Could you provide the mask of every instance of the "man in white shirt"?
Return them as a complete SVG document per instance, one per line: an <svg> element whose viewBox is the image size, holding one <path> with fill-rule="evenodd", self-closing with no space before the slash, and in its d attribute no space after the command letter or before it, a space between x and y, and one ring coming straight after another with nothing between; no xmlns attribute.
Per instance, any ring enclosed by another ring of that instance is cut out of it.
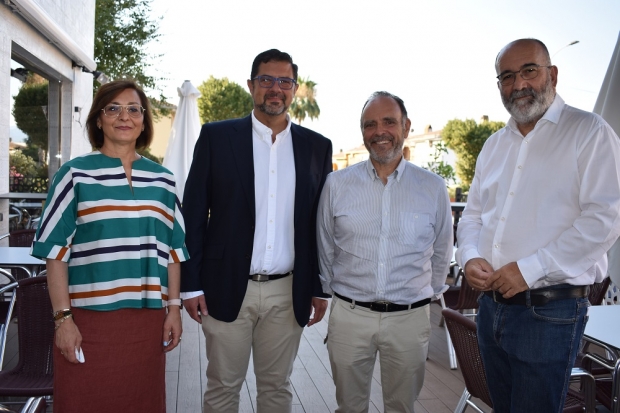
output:
<svg viewBox="0 0 620 413"><path fill-rule="evenodd" d="M204 124L198 140L185 189L183 212L187 229L186 244L191 258L182 268L181 289L186 309L191 317L202 325L205 336L208 362L204 412L238 412L240 390L246 375L251 351L253 355L257 392L256 411L264 413L290 412L292 408L291 375L303 328L321 320L327 308L319 279L316 239L316 213L321 190L327 175L332 169L332 143L320 134L291 123L287 110L297 90L297 66L288 54L272 48L254 58L248 86L254 102L252 115L242 118Z"/></svg>
<svg viewBox="0 0 620 413"><path fill-rule="evenodd" d="M496 412L548 413L562 411L569 378L587 320L588 286L603 279L607 269L606 252L620 234L620 173L620 142L610 126L597 115L568 106L555 91L559 69L552 65L546 46L536 39L522 39L510 43L497 55L496 68L501 99L511 116L507 126L489 138L478 157L474 179L469 192L467 206L459 223L457 235L459 248L456 256L471 286L484 292L479 301L478 336L490 392Z"/></svg>
<svg viewBox="0 0 620 413"><path fill-rule="evenodd" d="M328 349L336 391L339 413L368 412L371 382L377 351L380 355L384 412L389 413L413 412L415 402L423 385L427 352L430 335L429 302L444 286L453 249L451 210L445 182L441 177L407 162L402 155L403 144L411 125L402 99L386 92L375 92L366 102L360 119L364 143L370 154L370 159L328 175L321 197L317 221L321 278L324 292L333 295L328 331Z"/></svg>

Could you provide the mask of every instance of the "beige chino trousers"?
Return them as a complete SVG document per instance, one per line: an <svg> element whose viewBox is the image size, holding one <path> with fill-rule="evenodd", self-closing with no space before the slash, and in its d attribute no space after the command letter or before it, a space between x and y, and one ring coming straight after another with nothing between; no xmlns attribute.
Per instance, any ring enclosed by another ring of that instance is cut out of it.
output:
<svg viewBox="0 0 620 413"><path fill-rule="evenodd" d="M292 287L293 275L278 280L262 282L249 281L247 291L238 318L230 323L219 321L210 316L202 316L202 328L206 338L207 370L207 386L204 396L204 413L237 413L239 409L240 390L245 379L251 351L253 353L254 371L256 376L257 396L257 413L289 413L292 409L292 395L290 380L303 329L295 319L292 300Z"/></svg>
<svg viewBox="0 0 620 413"><path fill-rule="evenodd" d="M332 303L328 329L328 350L334 382L336 386L337 413L368 413L372 377L377 351L379 352L381 371L381 380L385 413L406 413L414 411L414 404L422 388L425 374L425 366L431 329L429 305L405 311L382 313L358 306L351 308L353 305L334 296Z"/></svg>

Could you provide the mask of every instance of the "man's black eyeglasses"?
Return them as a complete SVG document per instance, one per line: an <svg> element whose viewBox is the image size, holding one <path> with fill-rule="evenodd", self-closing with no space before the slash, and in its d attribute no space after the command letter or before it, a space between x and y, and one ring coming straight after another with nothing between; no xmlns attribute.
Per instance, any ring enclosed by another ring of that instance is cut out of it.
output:
<svg viewBox="0 0 620 413"><path fill-rule="evenodd" d="M509 86L515 83L516 79L516 75L519 74L525 80L530 80L536 78L538 75L538 69L542 67L550 68L553 66L546 66L535 64L524 66L524 67L518 71L508 71L503 73L496 77L502 86Z"/></svg>
<svg viewBox="0 0 620 413"><path fill-rule="evenodd" d="M251 80L258 80L259 87L268 88L272 88L277 80L280 89L285 90L289 90L293 88L296 83L294 79L284 77L278 78L266 75L262 75L254 78Z"/></svg>

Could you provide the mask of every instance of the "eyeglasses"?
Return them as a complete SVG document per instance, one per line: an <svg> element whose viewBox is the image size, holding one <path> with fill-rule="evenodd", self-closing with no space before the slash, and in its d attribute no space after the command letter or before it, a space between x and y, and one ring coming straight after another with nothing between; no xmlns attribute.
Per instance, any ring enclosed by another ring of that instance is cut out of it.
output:
<svg viewBox="0 0 620 413"><path fill-rule="evenodd" d="M145 110L142 106L138 105L106 105L102 110L105 116L112 117L118 117L121 113L124 108L128 115L132 118L138 118L142 116Z"/></svg>
<svg viewBox="0 0 620 413"><path fill-rule="evenodd" d="M502 86L509 86L515 83L517 73L525 80L530 80L536 78L538 75L539 68L543 67L547 68L551 68L553 66L545 66L536 64L532 64L524 67L518 71L510 71L503 73L496 77Z"/></svg>
<svg viewBox="0 0 620 413"><path fill-rule="evenodd" d="M296 83L294 79L284 77L278 78L266 75L262 75L256 77L252 79L252 81L257 80L260 87L267 88L272 88L277 80L280 89L285 90L289 90L293 88Z"/></svg>

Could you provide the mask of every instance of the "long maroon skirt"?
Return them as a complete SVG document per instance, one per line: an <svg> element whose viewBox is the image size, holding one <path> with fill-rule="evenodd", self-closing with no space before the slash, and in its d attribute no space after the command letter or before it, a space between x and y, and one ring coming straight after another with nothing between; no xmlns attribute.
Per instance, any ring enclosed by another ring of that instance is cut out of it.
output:
<svg viewBox="0 0 620 413"><path fill-rule="evenodd" d="M67 361L56 346L54 346L54 390L53 409L55 413L74 413L147 412L166 413L165 394L165 357L162 340L165 309L126 309L111 311L91 311L72 307L75 322L83 336L82 347L85 359L84 364L72 364Z"/></svg>

